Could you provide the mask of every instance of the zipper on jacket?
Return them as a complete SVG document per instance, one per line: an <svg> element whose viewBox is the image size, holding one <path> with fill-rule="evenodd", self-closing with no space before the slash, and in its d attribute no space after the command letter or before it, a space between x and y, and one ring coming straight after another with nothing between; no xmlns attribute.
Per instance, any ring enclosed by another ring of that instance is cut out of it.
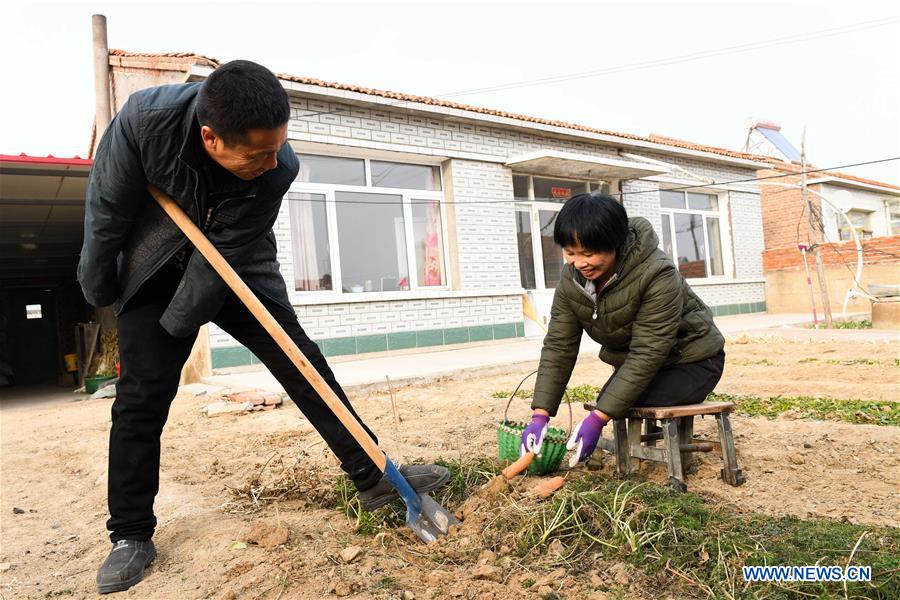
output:
<svg viewBox="0 0 900 600"><path fill-rule="evenodd" d="M594 298L578 281L578 280L573 277L572 280L576 287L582 293L592 302L594 308L592 316L592 320L596 320L598 315L599 301L599 292L596 301Z"/></svg>
<svg viewBox="0 0 900 600"><path fill-rule="evenodd" d="M600 297L603 291L612 283L617 279L619 273L614 273L598 291L597 289L597 299L593 315L594 320L597 318L599 309Z"/></svg>
<svg viewBox="0 0 900 600"><path fill-rule="evenodd" d="M253 193L247 195L235 197L227 198L223 200L216 206L208 209L206 219L202 229L205 234L211 225L214 217L221 207L230 202L241 200L246 200L255 198L257 194Z"/></svg>
<svg viewBox="0 0 900 600"><path fill-rule="evenodd" d="M574 277L572 279L578 289L593 302L594 308L592 316L592 320L596 320L598 316L600 297L601 293L612 283L618 278L618 273L614 273L600 289L596 291L596 301L591 295Z"/></svg>

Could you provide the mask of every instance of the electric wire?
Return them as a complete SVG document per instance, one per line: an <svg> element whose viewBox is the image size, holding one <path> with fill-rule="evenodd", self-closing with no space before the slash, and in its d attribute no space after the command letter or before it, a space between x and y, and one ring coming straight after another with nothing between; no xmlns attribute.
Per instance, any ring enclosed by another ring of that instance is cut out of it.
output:
<svg viewBox="0 0 900 600"><path fill-rule="evenodd" d="M807 32L715 49L696 51L691 53L587 71L514 82L439 94L434 98L449 98L489 92L545 85L573 80L634 71L695 61L709 58L810 41L896 24L900 19L890 16L826 29ZM301 119L318 116L344 114L348 113L350 109L342 107L327 111L313 111L300 115ZM385 108L407 104L416 104L415 100L404 99L384 104Z"/></svg>

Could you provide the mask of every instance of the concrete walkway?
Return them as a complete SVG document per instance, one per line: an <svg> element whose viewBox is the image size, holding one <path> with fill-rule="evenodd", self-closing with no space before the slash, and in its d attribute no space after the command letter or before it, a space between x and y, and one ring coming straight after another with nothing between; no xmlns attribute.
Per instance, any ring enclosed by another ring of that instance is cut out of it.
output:
<svg viewBox="0 0 900 600"><path fill-rule="evenodd" d="M393 381L437 377L461 371L529 362L537 363L544 339L536 337L408 350L373 354L329 358L329 362L339 382L345 388L384 383L387 376ZM864 330L810 330L804 324L810 319L804 314L787 314L781 315L751 314L716 318L716 323L726 337L775 335L787 339L830 339L900 341L899 332ZM260 389L283 392L283 388L267 370L259 365L222 370L203 379L203 383L220 386ZM601 346L585 335L582 341L580 354L596 356Z"/></svg>

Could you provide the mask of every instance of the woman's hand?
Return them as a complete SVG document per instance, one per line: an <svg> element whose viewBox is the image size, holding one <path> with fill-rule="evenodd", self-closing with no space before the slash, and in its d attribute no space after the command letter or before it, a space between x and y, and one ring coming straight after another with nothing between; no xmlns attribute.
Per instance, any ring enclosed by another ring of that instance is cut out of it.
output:
<svg viewBox="0 0 900 600"><path fill-rule="evenodd" d="M543 440L548 428L549 418L547 411L540 409L536 409L533 414L530 423L525 429L522 434L520 450L520 456L524 456L527 452L531 452L536 455L540 453Z"/></svg>
<svg viewBox="0 0 900 600"><path fill-rule="evenodd" d="M579 462L586 461L594 452L601 436L603 428L609 420L608 416L598 411L593 411L584 418L578 424L572 434L567 444L568 450L575 450L575 454L569 464L573 466Z"/></svg>

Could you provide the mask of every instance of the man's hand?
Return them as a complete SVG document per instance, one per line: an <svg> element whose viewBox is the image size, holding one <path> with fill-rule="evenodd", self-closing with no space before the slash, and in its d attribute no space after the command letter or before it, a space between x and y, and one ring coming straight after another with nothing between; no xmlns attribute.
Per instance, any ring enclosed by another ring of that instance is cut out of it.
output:
<svg viewBox="0 0 900 600"><path fill-rule="evenodd" d="M529 452L536 454L540 454L544 436L547 432L549 420L549 414L538 408L533 414L530 424L526 427L522 434L520 450L520 457Z"/></svg>
<svg viewBox="0 0 900 600"><path fill-rule="evenodd" d="M586 461L594 452L601 436L602 429L610 419L601 416L597 411L592 411L583 419L579 422L567 444L568 450L575 450L575 454L569 464L573 466L579 462Z"/></svg>

